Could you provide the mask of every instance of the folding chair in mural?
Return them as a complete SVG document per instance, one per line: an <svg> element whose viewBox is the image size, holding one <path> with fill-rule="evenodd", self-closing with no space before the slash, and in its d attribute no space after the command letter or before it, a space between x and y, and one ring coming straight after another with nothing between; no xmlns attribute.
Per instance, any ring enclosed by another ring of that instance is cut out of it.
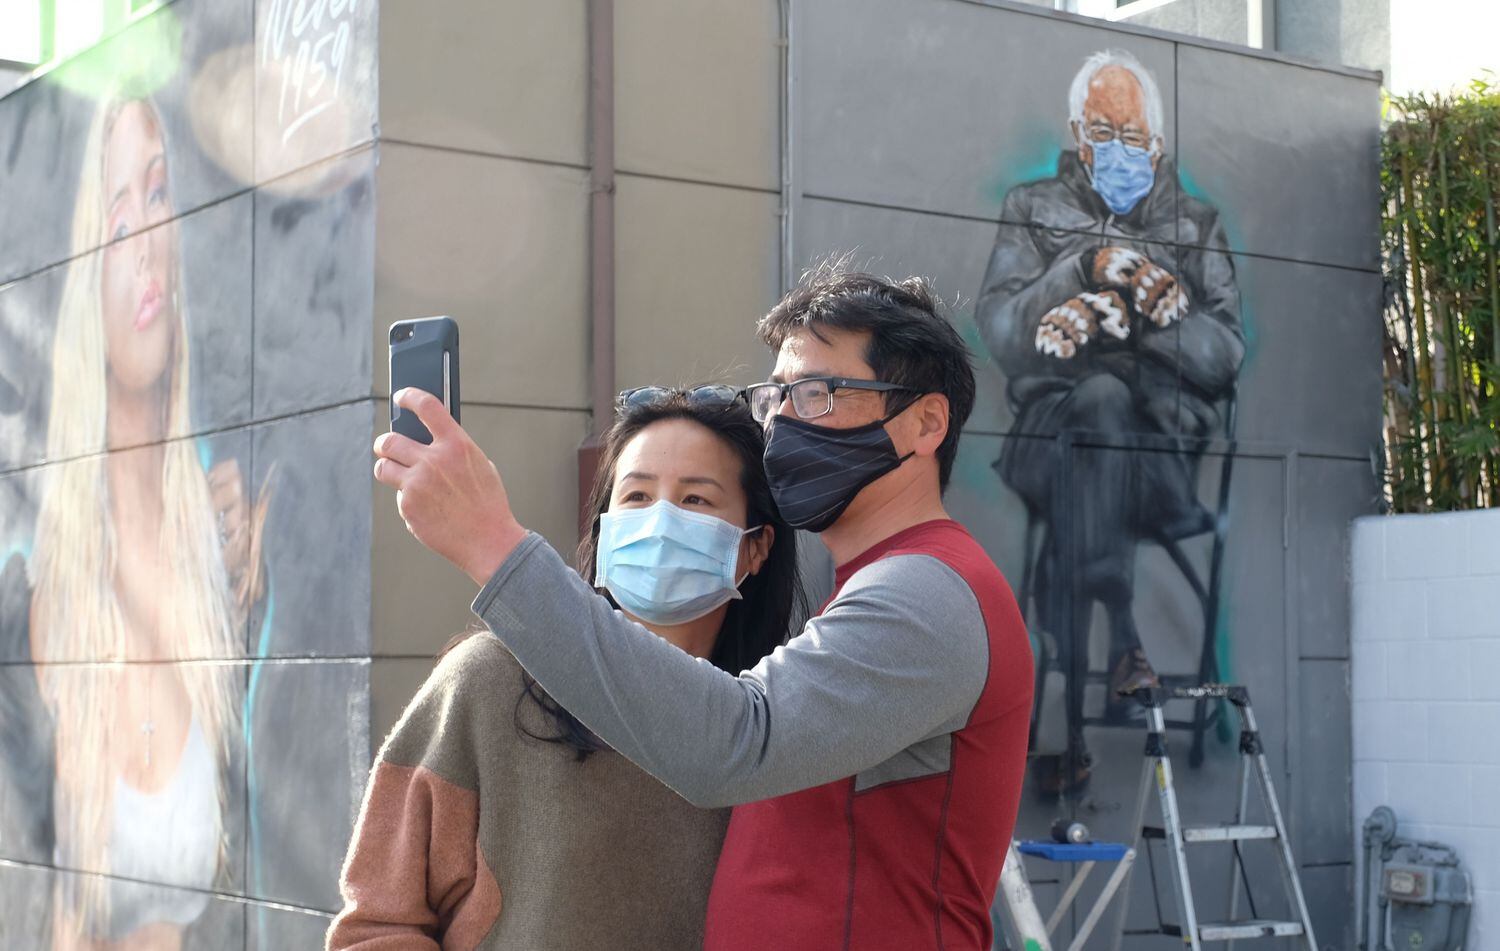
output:
<svg viewBox="0 0 1500 951"><path fill-rule="evenodd" d="M1088 656L1089 625L1081 626L1081 641L1065 652L1048 640L1066 635L1061 631L1044 631L1036 624L1037 576L1048 538L1071 538L1073 527L1048 524L1047 516L1028 505L1024 542L1024 564L1019 603L1033 633L1037 659L1034 703L1029 747L1035 750L1048 673L1056 668L1064 675L1067 693L1065 705L1070 753L1084 726L1139 726L1137 721L1109 716L1112 698L1106 696L1104 714L1085 714L1084 694L1089 685L1102 684L1108 691L1113 671L1090 668ZM1219 405L1224 424L1222 461L1219 466L1216 504L1212 514L1212 542L1206 579L1182 547L1184 539L1140 537L1135 544L1150 543L1162 548L1202 608L1202 624L1196 671L1188 674L1156 674L1160 685L1169 689L1219 681L1222 674L1217 639L1229 499L1234 462L1236 397L1233 391ZM1130 448L1097 436L1066 431L1056 436L1061 469L1059 485L1071 484L1071 458L1076 451L1116 449L1135 451L1177 451L1190 457L1192 477L1196 480L1203 458L1214 439L1162 438L1171 448L1155 450L1147 443ZM1197 768L1204 761L1206 732L1214 728L1226 741L1229 735L1227 716L1223 703L1205 697L1195 701L1191 718L1167 721L1167 728L1191 733L1189 765ZM1066 611L1091 610L1091 603L1079 597L1069 597ZM1059 522L1072 516L1063 506L1058 510ZM1058 626L1078 631L1070 622Z"/></svg>

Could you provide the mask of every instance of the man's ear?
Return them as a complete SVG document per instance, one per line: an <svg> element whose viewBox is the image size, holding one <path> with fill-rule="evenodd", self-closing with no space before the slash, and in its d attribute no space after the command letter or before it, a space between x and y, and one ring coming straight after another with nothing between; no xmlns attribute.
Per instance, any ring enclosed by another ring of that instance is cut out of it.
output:
<svg viewBox="0 0 1500 951"><path fill-rule="evenodd" d="M926 393L918 400L914 407L917 426L917 430L912 448L919 456L934 455L946 437L950 421L950 405L947 397L939 393Z"/></svg>

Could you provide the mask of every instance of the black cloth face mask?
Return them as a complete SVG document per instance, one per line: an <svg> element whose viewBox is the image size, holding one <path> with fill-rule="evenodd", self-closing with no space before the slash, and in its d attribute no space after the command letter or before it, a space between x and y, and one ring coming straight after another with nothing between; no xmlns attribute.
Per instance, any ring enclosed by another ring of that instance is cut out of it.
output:
<svg viewBox="0 0 1500 951"><path fill-rule="evenodd" d="M864 487L902 464L915 453L899 456L884 425L901 410L862 426L844 429L819 426L791 416L777 415L770 424L763 461L771 492L783 519L795 528L821 533L835 522Z"/></svg>

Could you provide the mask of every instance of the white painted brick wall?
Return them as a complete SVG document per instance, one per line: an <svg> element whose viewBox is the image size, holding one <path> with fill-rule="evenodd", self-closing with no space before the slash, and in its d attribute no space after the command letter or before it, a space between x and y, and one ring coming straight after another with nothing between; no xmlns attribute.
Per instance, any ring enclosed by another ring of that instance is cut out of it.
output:
<svg viewBox="0 0 1500 951"><path fill-rule="evenodd" d="M1353 805L1356 836L1375 805L1387 804L1396 812L1401 837L1436 840L1456 848L1473 878L1475 901L1469 948L1500 949L1500 510L1467 513L1365 518L1355 522L1352 543L1352 604L1351 687L1353 702Z"/></svg>

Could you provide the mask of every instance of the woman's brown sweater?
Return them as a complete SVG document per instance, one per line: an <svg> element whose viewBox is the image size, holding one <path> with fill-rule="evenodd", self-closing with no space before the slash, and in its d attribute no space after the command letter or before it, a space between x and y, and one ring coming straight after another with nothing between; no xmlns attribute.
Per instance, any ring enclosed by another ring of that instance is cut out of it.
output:
<svg viewBox="0 0 1500 951"><path fill-rule="evenodd" d="M699 811L614 751L599 751L579 763L572 748L528 737L518 729L517 718L533 734L552 736L556 729L525 695L520 665L492 634L478 633L465 640L440 662L384 743L370 780L340 882L345 904L328 933L328 948L379 951L501 949L700 949L708 893L728 818L728 810Z"/></svg>

